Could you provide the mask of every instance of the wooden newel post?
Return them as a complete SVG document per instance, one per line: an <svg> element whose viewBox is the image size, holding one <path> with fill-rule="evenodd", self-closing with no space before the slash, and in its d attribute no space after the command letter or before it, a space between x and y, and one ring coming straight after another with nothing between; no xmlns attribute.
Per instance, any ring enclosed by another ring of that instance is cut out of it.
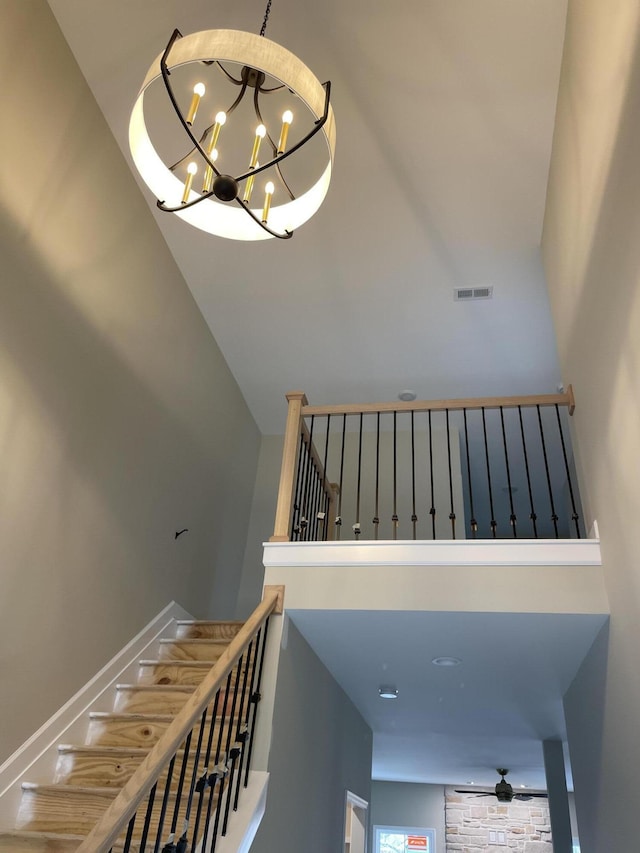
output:
<svg viewBox="0 0 640 853"><path fill-rule="evenodd" d="M295 391L285 395L289 403L285 432L281 472L274 528L274 532L269 540L273 542L285 542L290 540L289 534L293 508L294 490L294 483L301 431L302 407L308 404L305 392Z"/></svg>

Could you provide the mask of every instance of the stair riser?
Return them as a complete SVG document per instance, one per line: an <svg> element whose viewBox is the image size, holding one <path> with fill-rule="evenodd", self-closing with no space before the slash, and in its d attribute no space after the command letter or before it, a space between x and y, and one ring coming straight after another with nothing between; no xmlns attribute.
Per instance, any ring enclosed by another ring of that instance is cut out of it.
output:
<svg viewBox="0 0 640 853"><path fill-rule="evenodd" d="M199 661L208 661L215 663L225 651L227 644L213 641L197 641L184 640L184 641L161 643L159 647L159 651L158 658L164 661L171 660L188 661L192 660Z"/></svg>
<svg viewBox="0 0 640 853"><path fill-rule="evenodd" d="M114 705L114 713L167 714L174 716L180 712L192 694L192 691L150 691L133 689L118 689Z"/></svg>
<svg viewBox="0 0 640 853"><path fill-rule="evenodd" d="M140 666L137 683L141 685L160 685L167 684L174 685L197 686L202 682L210 670L210 665L205 667L190 665L181 665L168 663L146 664ZM235 673L231 683L235 685ZM241 687L243 682L243 675L241 675Z"/></svg>
<svg viewBox="0 0 640 853"><path fill-rule="evenodd" d="M176 627L176 638L181 639L189 638L192 639L217 639L229 641L234 638L242 626L242 623L228 622L211 623L203 622L205 623L185 624L178 624Z"/></svg>

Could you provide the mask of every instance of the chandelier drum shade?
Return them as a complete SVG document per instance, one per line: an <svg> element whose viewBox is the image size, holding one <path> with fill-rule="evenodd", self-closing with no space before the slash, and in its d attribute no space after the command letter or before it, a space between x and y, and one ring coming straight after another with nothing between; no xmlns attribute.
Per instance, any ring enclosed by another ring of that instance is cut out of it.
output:
<svg viewBox="0 0 640 853"><path fill-rule="evenodd" d="M305 64L289 51L263 36L235 30L207 30L183 37L176 29L165 50L150 67L133 107L129 127L129 145L136 168L156 197L159 209L173 213L197 228L222 237L243 240L260 240L272 237L287 238L319 209L329 188L335 147L335 124L330 99L330 83L321 84Z"/></svg>

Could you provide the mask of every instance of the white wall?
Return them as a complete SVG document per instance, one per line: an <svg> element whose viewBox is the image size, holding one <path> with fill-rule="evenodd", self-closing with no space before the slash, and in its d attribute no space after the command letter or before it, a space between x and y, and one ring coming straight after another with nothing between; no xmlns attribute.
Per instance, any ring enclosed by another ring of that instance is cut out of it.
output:
<svg viewBox="0 0 640 853"><path fill-rule="evenodd" d="M354 706L317 657L293 623L289 621L284 632L284 647L280 656L269 767L270 776L266 812L251 849L252 853L324 853L343 849L345 810L345 795L347 790L366 801L370 802L372 738L371 731Z"/></svg>
<svg viewBox="0 0 640 853"><path fill-rule="evenodd" d="M33 731L173 597L195 615L232 614L235 605L260 437L243 399L184 282L44 0L2 0L0 34L0 71L5 82L0 92L3 125L0 170L0 530L2 553L0 601L1 759ZM175 541L174 532L183 528L190 530Z"/></svg>
<svg viewBox="0 0 640 853"><path fill-rule="evenodd" d="M640 679L637 659L640 646L640 573L637 542L640 495L638 476L640 460L640 205L640 56L638 48L640 5L636 0L570 0L543 243L544 256L564 378L574 384L577 406L573 421L583 501L589 517L598 519L611 617L608 651L601 644L572 687L567 701L568 732L583 853L607 850L631 850L637 848L637 818L632 803L640 760L638 721L640 714Z"/></svg>
<svg viewBox="0 0 640 853"><path fill-rule="evenodd" d="M371 825L402 826L426 828L436 829L436 853L445 853L445 808L444 787L439 785L416 784L373 780L371 790Z"/></svg>

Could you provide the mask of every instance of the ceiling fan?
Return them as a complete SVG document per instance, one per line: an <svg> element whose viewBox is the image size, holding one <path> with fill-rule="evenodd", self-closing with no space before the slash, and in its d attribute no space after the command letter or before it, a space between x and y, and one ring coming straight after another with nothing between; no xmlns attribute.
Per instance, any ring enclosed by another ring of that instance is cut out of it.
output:
<svg viewBox="0 0 640 853"><path fill-rule="evenodd" d="M456 789L456 793L474 794L478 797L496 796L498 801L510 803L513 799L520 801L527 801L533 799L534 797L547 798L548 794L544 793L527 792L525 793L514 793L512 786L505 780L505 776L509 773L508 769L497 768L497 773L501 775L501 780L495 785L495 792L490 792L478 793L472 790L460 790Z"/></svg>

